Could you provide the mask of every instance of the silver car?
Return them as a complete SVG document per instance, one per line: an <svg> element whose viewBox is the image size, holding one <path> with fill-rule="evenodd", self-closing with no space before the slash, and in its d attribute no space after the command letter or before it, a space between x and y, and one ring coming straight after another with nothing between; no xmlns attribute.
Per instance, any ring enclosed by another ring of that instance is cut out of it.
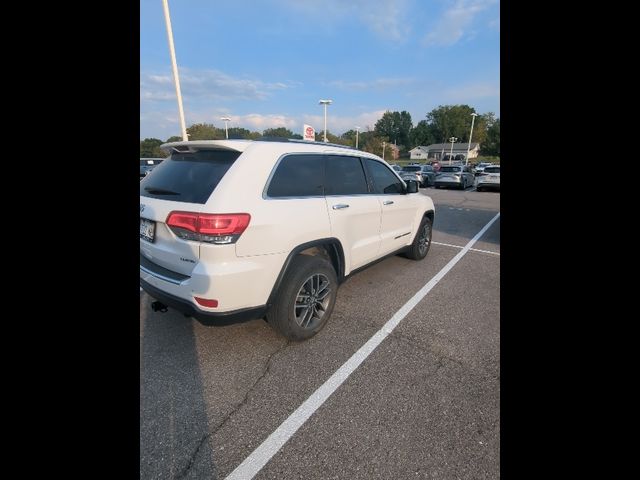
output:
<svg viewBox="0 0 640 480"><path fill-rule="evenodd" d="M491 165L485 167L483 173L478 177L477 182L477 191L482 191L488 189L500 190L500 165Z"/></svg>
<svg viewBox="0 0 640 480"><path fill-rule="evenodd" d="M424 181L422 173L422 165L412 164L414 165L408 165L403 167L401 171L398 173L403 180L416 180L420 186L424 186Z"/></svg>
<svg viewBox="0 0 640 480"><path fill-rule="evenodd" d="M441 165L441 167L437 174L434 184L436 188L444 187L457 187L463 189L463 190L474 184L474 176L469 166L460 164L462 165Z"/></svg>

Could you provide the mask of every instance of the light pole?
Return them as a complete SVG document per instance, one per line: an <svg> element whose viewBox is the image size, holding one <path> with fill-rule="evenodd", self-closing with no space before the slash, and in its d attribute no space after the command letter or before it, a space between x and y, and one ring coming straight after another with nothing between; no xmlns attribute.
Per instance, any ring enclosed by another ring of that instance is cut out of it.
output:
<svg viewBox="0 0 640 480"><path fill-rule="evenodd" d="M449 160L449 164L450 166L452 161L452 157L453 145L456 140L457 142L457 138L452 136L452 137L449 138L449 140L451 143L451 148Z"/></svg>
<svg viewBox="0 0 640 480"><path fill-rule="evenodd" d="M355 148L358 149L359 130L362 127L357 126L355 127L356 131L356 143Z"/></svg>
<svg viewBox="0 0 640 480"><path fill-rule="evenodd" d="M226 117L221 117L220 119L225 122L225 131L226 139L228 139L228 126L227 121L228 123L231 119L230 118L225 116Z"/></svg>
<svg viewBox="0 0 640 480"><path fill-rule="evenodd" d="M385 151L386 143L387 142L383 141L383 153L382 157L384 161L385 159Z"/></svg>
<svg viewBox="0 0 640 480"><path fill-rule="evenodd" d="M467 152L465 163L465 165L468 165L469 154L472 135L475 117L479 114L473 113L470 115L472 116L472 120L470 134Z"/></svg>
<svg viewBox="0 0 640 480"><path fill-rule="evenodd" d="M332 100L329 99L325 100L321 100L323 99L319 100L319 104L324 105L324 142L327 142L327 105L328 105L332 104Z"/></svg>
<svg viewBox="0 0 640 480"><path fill-rule="evenodd" d="M180 85L174 46L168 3L168 0L163 0L163 6L169 46L173 72L175 86L178 103L180 121L183 139L184 141L188 140L184 115Z"/></svg>

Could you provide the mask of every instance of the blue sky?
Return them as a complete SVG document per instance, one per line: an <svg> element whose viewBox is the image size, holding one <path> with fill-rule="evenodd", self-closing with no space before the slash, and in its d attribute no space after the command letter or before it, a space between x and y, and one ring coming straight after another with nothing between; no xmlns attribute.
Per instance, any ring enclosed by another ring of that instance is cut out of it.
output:
<svg viewBox="0 0 640 480"><path fill-rule="evenodd" d="M371 129L386 110L409 111L415 126L432 109L445 104L468 104L480 113L493 112L500 117L499 46L500 24L499 0L169 0L169 4L187 126L204 122L224 127L221 116L231 116L230 125L256 131L283 126L301 135L303 123L311 124L318 132L323 129L323 107L317 103L319 99L333 99L333 104L328 107L328 131L338 135L358 125L363 130ZM161 0L140 0L140 136L164 139L181 134L163 11Z"/></svg>

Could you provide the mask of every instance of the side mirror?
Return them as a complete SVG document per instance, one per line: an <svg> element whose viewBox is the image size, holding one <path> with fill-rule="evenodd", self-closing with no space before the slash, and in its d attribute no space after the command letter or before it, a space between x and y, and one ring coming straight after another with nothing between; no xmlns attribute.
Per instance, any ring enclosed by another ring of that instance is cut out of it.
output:
<svg viewBox="0 0 640 480"><path fill-rule="evenodd" d="M417 180L405 180L406 186L407 184L406 192L407 194L414 193L418 193L418 184Z"/></svg>

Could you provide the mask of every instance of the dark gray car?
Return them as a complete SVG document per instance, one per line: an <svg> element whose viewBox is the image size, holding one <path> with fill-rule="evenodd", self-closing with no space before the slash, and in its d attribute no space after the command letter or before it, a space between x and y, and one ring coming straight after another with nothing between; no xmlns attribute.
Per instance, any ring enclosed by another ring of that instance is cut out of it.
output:
<svg viewBox="0 0 640 480"><path fill-rule="evenodd" d="M140 180L150 173L150 171L164 160L163 158L140 158Z"/></svg>

